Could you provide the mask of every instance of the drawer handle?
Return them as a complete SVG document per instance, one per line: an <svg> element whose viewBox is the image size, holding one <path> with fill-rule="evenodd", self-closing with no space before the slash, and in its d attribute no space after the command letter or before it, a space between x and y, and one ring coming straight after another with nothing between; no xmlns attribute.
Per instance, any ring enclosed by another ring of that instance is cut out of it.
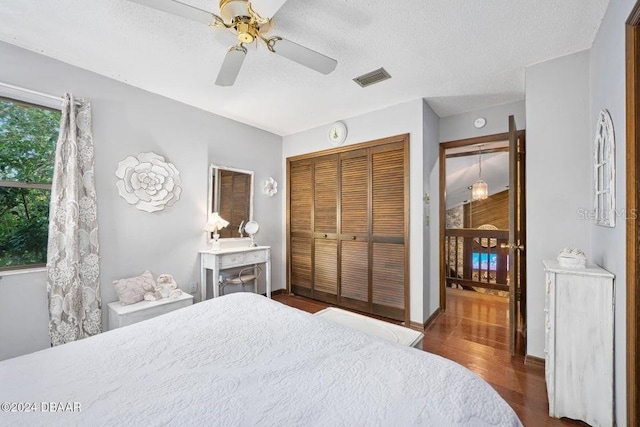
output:
<svg viewBox="0 0 640 427"><path fill-rule="evenodd" d="M327 238L329 236L326 234L324 234L324 238Z"/></svg>
<svg viewBox="0 0 640 427"><path fill-rule="evenodd" d="M355 240L356 240L357 237L355 236L354 235L352 239Z"/></svg>

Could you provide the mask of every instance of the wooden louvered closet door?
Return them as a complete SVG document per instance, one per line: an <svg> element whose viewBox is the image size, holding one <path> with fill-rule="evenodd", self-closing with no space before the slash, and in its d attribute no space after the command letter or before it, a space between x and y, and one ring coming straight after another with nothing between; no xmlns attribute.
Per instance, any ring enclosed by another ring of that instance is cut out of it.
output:
<svg viewBox="0 0 640 427"><path fill-rule="evenodd" d="M337 302L338 286L337 270L338 266L337 223L337 199L338 183L337 179L338 161L337 155L315 158L313 178L314 226L313 233L314 239L313 298L320 300L333 303Z"/></svg>
<svg viewBox="0 0 640 427"><path fill-rule="evenodd" d="M313 280L312 271L312 219L313 215L312 184L312 160L300 160L295 162L291 162L289 166L289 260L290 267L289 274L290 289L293 293L311 297Z"/></svg>
<svg viewBox="0 0 640 427"><path fill-rule="evenodd" d="M397 137L332 150L328 153L311 154L288 160L289 191L288 210L288 257L289 289L294 293L346 307L395 319L408 321L408 166L408 134Z"/></svg>
<svg viewBox="0 0 640 427"><path fill-rule="evenodd" d="M341 277L340 302L343 306L368 312L373 311L370 303L369 272L369 238L370 230L369 181L370 161L368 148L342 153L340 157L340 251Z"/></svg>
<svg viewBox="0 0 640 427"><path fill-rule="evenodd" d="M371 261L372 279L372 293L373 313L400 320L405 318L405 256L405 155L402 143L397 144L389 144L371 149L372 187L372 254Z"/></svg>

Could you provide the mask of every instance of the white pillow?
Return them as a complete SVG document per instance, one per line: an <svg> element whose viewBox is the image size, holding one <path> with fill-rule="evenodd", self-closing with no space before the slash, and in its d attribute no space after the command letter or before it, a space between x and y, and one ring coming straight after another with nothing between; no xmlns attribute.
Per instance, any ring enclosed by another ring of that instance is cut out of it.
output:
<svg viewBox="0 0 640 427"><path fill-rule="evenodd" d="M122 305L128 305L144 300L144 295L148 292L153 292L155 289L155 282L152 273L147 270L144 273L136 277L122 279L113 281L114 286Z"/></svg>

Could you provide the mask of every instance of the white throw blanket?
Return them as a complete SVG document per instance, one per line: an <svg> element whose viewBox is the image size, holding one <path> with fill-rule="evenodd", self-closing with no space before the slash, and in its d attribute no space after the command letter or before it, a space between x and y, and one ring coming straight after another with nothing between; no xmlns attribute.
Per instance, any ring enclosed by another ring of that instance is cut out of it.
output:
<svg viewBox="0 0 640 427"><path fill-rule="evenodd" d="M416 349L384 341L253 294L237 293L204 302L140 323L28 355L0 362L0 401L34 405L35 412L1 412L0 425L148 425L396 426L416 425L517 426L521 424L511 408L486 382L470 371L447 359ZM60 411L50 412L52 402Z"/></svg>

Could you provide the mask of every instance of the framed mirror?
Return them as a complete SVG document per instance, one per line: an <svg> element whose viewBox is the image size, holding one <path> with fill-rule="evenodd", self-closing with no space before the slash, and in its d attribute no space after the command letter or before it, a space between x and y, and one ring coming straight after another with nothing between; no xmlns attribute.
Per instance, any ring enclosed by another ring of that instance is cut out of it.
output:
<svg viewBox="0 0 640 427"><path fill-rule="evenodd" d="M254 172L236 168L211 164L209 168L208 207L208 220L213 212L217 212L224 219L229 222L228 226L218 231L220 238L240 238L239 226L253 220Z"/></svg>

